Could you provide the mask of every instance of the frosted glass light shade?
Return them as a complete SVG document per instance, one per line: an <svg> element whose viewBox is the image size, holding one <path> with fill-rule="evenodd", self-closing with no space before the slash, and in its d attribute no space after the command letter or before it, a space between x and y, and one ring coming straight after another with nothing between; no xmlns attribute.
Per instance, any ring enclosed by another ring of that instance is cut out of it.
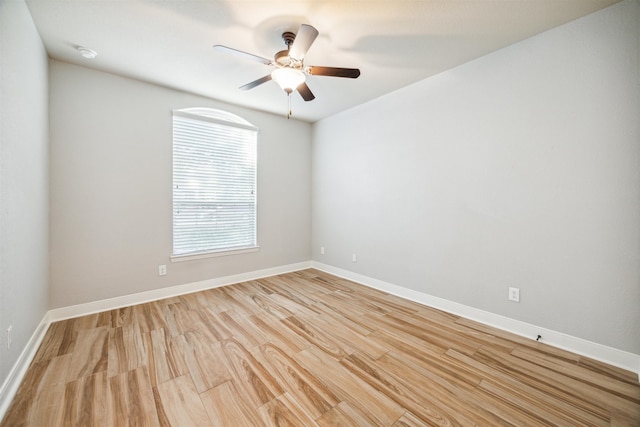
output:
<svg viewBox="0 0 640 427"><path fill-rule="evenodd" d="M279 68L275 70L270 74L272 78L285 92L290 93L294 90L301 84L305 81L305 76L303 72L292 68Z"/></svg>

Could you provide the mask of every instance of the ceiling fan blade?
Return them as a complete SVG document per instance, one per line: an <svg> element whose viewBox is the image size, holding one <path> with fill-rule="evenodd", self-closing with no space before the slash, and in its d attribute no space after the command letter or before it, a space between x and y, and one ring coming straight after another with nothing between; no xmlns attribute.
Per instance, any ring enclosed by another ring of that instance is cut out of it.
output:
<svg viewBox="0 0 640 427"><path fill-rule="evenodd" d="M242 51L236 49L221 45L214 45L213 47L218 50L224 52L229 53L242 58L251 60L262 63L266 65L274 65L272 60L255 55Z"/></svg>
<svg viewBox="0 0 640 427"><path fill-rule="evenodd" d="M352 78L356 78L360 76L360 69L348 68L325 67L323 66L310 66L307 70L310 75L326 76L339 77Z"/></svg>
<svg viewBox="0 0 640 427"><path fill-rule="evenodd" d="M297 60L302 61L304 57L308 50L319 34L318 30L311 26L310 25L302 24L299 29L297 33L294 41L290 48L289 52L289 56Z"/></svg>
<svg viewBox="0 0 640 427"><path fill-rule="evenodd" d="M248 90L253 88L257 86L272 80L271 74L268 74L268 75L249 83L242 86L238 89L244 90Z"/></svg>
<svg viewBox="0 0 640 427"><path fill-rule="evenodd" d="M302 82L297 88L297 90L301 96L305 101L311 101L316 98L315 97L313 93L311 91L308 86L305 82Z"/></svg>

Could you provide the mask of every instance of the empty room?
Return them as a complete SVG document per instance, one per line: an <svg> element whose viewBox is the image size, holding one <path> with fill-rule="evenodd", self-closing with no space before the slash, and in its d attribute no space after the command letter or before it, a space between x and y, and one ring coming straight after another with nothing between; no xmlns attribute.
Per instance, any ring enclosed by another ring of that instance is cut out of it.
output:
<svg viewBox="0 0 640 427"><path fill-rule="evenodd" d="M640 0L128 0L0 0L0 426L626 426L640 426Z"/></svg>

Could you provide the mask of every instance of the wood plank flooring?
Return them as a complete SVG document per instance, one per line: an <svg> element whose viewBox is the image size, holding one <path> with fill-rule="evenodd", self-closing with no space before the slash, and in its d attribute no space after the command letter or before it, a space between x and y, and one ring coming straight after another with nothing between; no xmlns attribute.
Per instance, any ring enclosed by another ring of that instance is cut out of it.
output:
<svg viewBox="0 0 640 427"><path fill-rule="evenodd" d="M1 426L372 426L640 426L640 387L636 374L504 332L310 269L68 320L52 324Z"/></svg>

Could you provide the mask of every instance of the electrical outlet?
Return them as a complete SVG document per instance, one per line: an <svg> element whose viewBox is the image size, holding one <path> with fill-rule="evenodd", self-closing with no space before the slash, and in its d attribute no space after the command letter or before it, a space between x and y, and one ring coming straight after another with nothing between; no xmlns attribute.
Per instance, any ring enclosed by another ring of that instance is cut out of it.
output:
<svg viewBox="0 0 640 427"><path fill-rule="evenodd" d="M325 250L324 246L321 246L320 249L320 254L323 255L325 254Z"/></svg>
<svg viewBox="0 0 640 427"><path fill-rule="evenodd" d="M158 269L158 274L161 276L166 275L167 273L166 265L160 265Z"/></svg>
<svg viewBox="0 0 640 427"><path fill-rule="evenodd" d="M519 292L520 292L519 288L509 287L508 299L511 301L520 303L519 302Z"/></svg>
<svg viewBox="0 0 640 427"><path fill-rule="evenodd" d="M357 262L357 256L356 254L352 254L352 262L355 262L353 263Z"/></svg>
<svg viewBox="0 0 640 427"><path fill-rule="evenodd" d="M12 325L10 325L7 329L7 349L9 349L11 348L12 338Z"/></svg>

